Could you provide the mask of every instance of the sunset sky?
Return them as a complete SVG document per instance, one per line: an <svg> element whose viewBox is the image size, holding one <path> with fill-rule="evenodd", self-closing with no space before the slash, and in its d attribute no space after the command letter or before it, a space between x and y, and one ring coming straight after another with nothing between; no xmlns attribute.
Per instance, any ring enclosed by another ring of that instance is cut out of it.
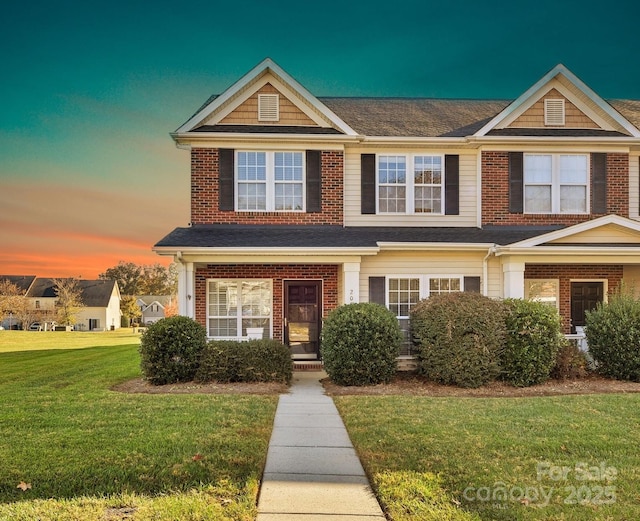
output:
<svg viewBox="0 0 640 521"><path fill-rule="evenodd" d="M464 0L433 2L427 0L306 2L302 0L171 1L35 1L4 4L0 22L0 274L94 278L120 260L149 264L168 261L150 252L152 245L177 226L185 226L189 220L189 153L176 149L168 133L179 127L211 94L220 93L267 56L317 96L413 96L461 98L515 98L558 63L562 63L604 98L640 98L640 40L638 36L640 1L541 0L533 3L514 0Z"/></svg>

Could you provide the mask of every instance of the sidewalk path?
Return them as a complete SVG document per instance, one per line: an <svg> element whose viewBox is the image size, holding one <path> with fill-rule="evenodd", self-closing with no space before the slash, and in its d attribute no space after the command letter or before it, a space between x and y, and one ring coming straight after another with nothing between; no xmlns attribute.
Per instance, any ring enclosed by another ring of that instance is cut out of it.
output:
<svg viewBox="0 0 640 521"><path fill-rule="evenodd" d="M336 520L353 521L383 521L385 517L371 489L363 469L332 399L324 394L320 379L327 375L323 372L296 372L289 395L280 395L259 498L257 521L332 521Z"/></svg>

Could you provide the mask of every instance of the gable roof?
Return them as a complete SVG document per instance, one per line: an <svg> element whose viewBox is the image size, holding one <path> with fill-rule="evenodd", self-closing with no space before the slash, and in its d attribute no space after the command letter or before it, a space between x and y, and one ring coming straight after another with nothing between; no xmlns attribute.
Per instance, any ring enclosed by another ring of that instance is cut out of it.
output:
<svg viewBox="0 0 640 521"><path fill-rule="evenodd" d="M474 134L478 136L485 136L509 120L520 114L534 102L540 98L545 89L549 91L552 80L559 79L562 85L556 85L556 88L568 91L574 90L575 94L572 98L577 103L585 106L594 116L599 111L602 117L609 120L614 128L608 130L616 130L622 135L629 135L635 137L640 137L640 131L608 103L593 91L562 64L558 64L527 90ZM585 101L580 103L580 96L592 104L594 108L584 105Z"/></svg>
<svg viewBox="0 0 640 521"><path fill-rule="evenodd" d="M116 281L99 279L100 280L77 280L82 293L82 302L84 307L107 307L114 291L118 293ZM54 279L50 278L37 278L26 296L33 298L55 298L57 297L54 285Z"/></svg>
<svg viewBox="0 0 640 521"><path fill-rule="evenodd" d="M25 296L36 278L36 276L12 275L0 275L0 281L6 280L18 287Z"/></svg>
<svg viewBox="0 0 640 521"><path fill-rule="evenodd" d="M295 103L301 108L313 111L326 122L325 126L332 127L341 133L348 135L356 134L350 127L299 83L274 62L271 58L266 58L220 95L210 97L207 103L186 122L176 130L174 134L178 134L193 131L204 124L208 118L228 104L237 103L245 98L239 98L239 94L256 84L262 78L268 75L279 81L283 87L292 91L291 101Z"/></svg>

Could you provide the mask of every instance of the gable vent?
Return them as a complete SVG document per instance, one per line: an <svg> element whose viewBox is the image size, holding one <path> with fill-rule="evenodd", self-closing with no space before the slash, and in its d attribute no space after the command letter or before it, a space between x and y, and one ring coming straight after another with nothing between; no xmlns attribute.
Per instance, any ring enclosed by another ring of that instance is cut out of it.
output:
<svg viewBox="0 0 640 521"><path fill-rule="evenodd" d="M565 126L565 106L564 99L544 99L545 125L552 126Z"/></svg>
<svg viewBox="0 0 640 521"><path fill-rule="evenodd" d="M278 94L258 94L258 121L279 121L279 98Z"/></svg>

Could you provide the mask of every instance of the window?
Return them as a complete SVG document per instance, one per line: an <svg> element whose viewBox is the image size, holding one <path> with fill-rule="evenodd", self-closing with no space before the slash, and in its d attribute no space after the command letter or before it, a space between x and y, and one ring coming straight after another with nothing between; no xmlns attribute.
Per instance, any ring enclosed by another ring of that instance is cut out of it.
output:
<svg viewBox="0 0 640 521"><path fill-rule="evenodd" d="M559 281L556 279L525 279L525 298L536 301L541 302L557 309L559 309Z"/></svg>
<svg viewBox="0 0 640 521"><path fill-rule="evenodd" d="M237 202L236 206L238 211L304 211L304 161L302 152L260 152L238 151L237 156Z"/></svg>
<svg viewBox="0 0 640 521"><path fill-rule="evenodd" d="M404 339L400 355L412 355L411 346L409 318L411 310L420 300L436 294L447 293L461 291L462 283L462 277L444 277L415 276L411 277L387 277L387 308L397 316Z"/></svg>
<svg viewBox="0 0 640 521"><path fill-rule="evenodd" d="M442 192L443 188L443 156L437 155L380 155L378 159L377 167L378 213L398 213L405 214L422 213L443 214Z"/></svg>
<svg viewBox="0 0 640 521"><path fill-rule="evenodd" d="M40 309L41 305L40 307L40 302L41 301L37 300L35 302L35 307L36 309Z"/></svg>
<svg viewBox="0 0 640 521"><path fill-rule="evenodd" d="M272 285L270 280L234 280L218 279L220 280L208 280L207 321L208 336L216 338L238 338L247 336L247 328L263 328L270 336L271 328Z"/></svg>
<svg viewBox="0 0 640 521"><path fill-rule="evenodd" d="M589 165L588 155L566 154L524 154L524 213L587 213Z"/></svg>

